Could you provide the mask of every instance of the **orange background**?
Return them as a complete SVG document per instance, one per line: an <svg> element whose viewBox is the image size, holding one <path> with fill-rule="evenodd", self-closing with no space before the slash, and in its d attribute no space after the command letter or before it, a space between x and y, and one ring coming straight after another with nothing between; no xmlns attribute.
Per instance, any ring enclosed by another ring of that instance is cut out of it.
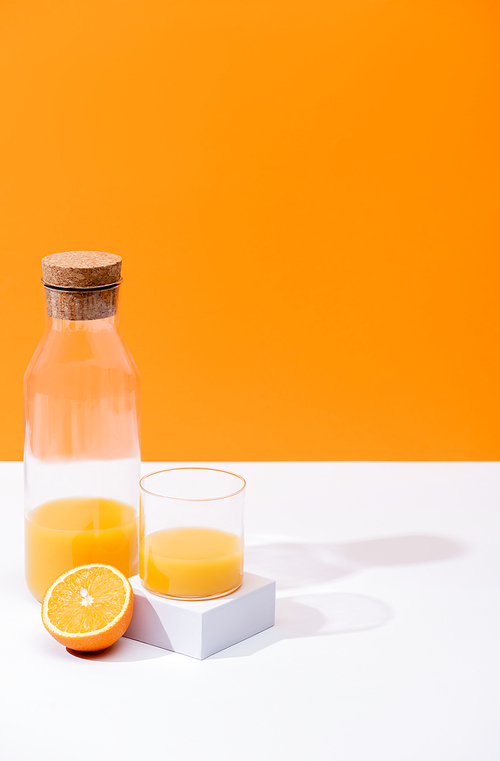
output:
<svg viewBox="0 0 500 761"><path fill-rule="evenodd" d="M43 329L40 258L67 249L105 249L124 257L122 329L143 376L143 459L189 460L308 459L500 459L499 346L500 10L493 0L88 0L2 0L0 7L0 234L2 355L0 459L22 458L22 375Z"/></svg>

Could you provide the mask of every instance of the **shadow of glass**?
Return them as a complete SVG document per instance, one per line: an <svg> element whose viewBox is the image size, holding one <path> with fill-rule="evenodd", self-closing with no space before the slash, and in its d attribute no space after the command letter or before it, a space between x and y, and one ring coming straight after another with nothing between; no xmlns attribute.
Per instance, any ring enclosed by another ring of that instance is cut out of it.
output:
<svg viewBox="0 0 500 761"><path fill-rule="evenodd" d="M465 554L465 547L445 537L429 535L405 535L379 538L341 544L294 542L272 543L245 547L245 567L254 573L275 579L279 590L298 589L333 580L370 567L391 566L443 561Z"/></svg>
<svg viewBox="0 0 500 761"><path fill-rule="evenodd" d="M172 654L170 651L162 649L134 640L122 637L113 645L103 650L92 652L82 652L66 648L67 653L75 657L89 661L102 662L114 662L118 663L141 661L161 658Z"/></svg>
<svg viewBox="0 0 500 761"><path fill-rule="evenodd" d="M276 619L275 626L212 656L213 659L231 658L249 656L278 642L285 639L342 634L362 631L383 626L392 618L392 612L386 604L374 598L364 595L340 593L302 595L276 600Z"/></svg>
<svg viewBox="0 0 500 761"><path fill-rule="evenodd" d="M358 632L381 627L391 620L393 616L393 612L387 604L371 596L349 593L333 593L331 594L315 594L299 596L293 598L300 604L305 603L320 612L323 617L324 621L316 633L317 636Z"/></svg>

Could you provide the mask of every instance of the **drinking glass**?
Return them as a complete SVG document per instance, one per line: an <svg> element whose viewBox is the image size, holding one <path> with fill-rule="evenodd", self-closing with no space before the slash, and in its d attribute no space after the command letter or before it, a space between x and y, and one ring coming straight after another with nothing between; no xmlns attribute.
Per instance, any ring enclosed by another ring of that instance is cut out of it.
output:
<svg viewBox="0 0 500 761"><path fill-rule="evenodd" d="M206 600L229 595L241 586L243 575L244 537L244 498L246 483L241 476L222 470L196 467L166 469L147 475L140 480L140 520L139 543L140 549L139 572L143 586L157 595L174 599L193 600Z"/></svg>

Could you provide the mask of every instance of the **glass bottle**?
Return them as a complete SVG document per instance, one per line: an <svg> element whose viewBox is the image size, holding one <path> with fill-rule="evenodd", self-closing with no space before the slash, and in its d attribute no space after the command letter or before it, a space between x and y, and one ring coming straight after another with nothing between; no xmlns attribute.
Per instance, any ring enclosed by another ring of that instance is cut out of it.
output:
<svg viewBox="0 0 500 761"><path fill-rule="evenodd" d="M26 582L31 592L39 601L57 576L75 566L97 562L112 564L129 577L138 571L138 485L140 474L139 373L118 329L118 304L121 276L121 258L109 253L78 251L47 256L42 260L43 280L47 307L46 330L25 374L24 387L25 446L24 453Z"/></svg>

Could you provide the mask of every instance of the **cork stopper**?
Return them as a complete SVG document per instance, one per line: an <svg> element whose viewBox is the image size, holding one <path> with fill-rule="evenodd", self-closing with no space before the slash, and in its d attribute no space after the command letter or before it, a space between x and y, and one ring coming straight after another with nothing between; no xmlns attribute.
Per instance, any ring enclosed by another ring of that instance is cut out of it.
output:
<svg viewBox="0 0 500 761"><path fill-rule="evenodd" d="M72 251L45 256L42 260L43 282L45 286L47 313L52 318L77 321L104 319L116 314L117 308L119 284L121 280L121 257L105 252L83 251Z"/></svg>
<svg viewBox="0 0 500 761"><path fill-rule="evenodd" d="M120 281L122 260L119 256L105 252L89 251L71 251L45 256L42 260L43 282L49 285L66 288L91 288L118 283Z"/></svg>

